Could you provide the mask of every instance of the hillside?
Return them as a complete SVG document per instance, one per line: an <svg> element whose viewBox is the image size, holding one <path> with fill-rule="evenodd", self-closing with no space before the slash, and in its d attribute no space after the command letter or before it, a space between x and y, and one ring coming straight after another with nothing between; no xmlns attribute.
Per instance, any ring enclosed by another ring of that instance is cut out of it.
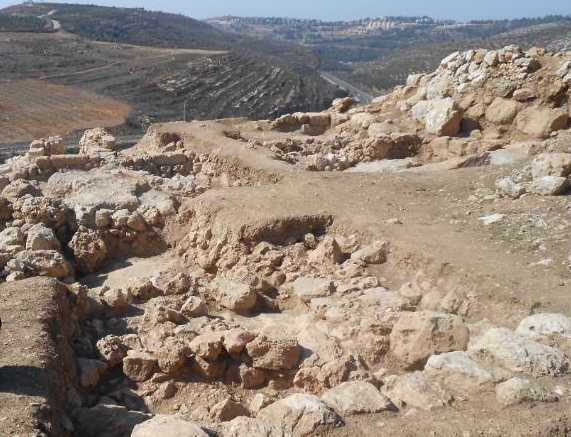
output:
<svg viewBox="0 0 571 437"><path fill-rule="evenodd" d="M493 20L459 23L424 17L393 17L369 18L353 21L325 22L316 20L287 19L281 18L233 17L229 16L206 20L211 24L221 29L239 34L300 43L312 49L321 60L323 69L333 73L365 91L375 94L388 92L396 85L403 84L408 74L433 71L443 57L456 50L466 50L473 47L492 49L515 43L525 48L538 46L562 52L571 47L571 17L559 16L510 20Z"/></svg>
<svg viewBox="0 0 571 437"><path fill-rule="evenodd" d="M28 93L22 79L32 79L65 86L73 86L100 95L117 99L131 107L129 115L115 128L123 131L138 132L149 122L180 120L184 117L183 108L187 108L186 118L205 119L227 117L268 118L278 110L282 112L311 108L318 110L327 107L334 98L345 95L339 89L322 79L315 69L319 66L319 58L300 46L278 42L271 44L248 37L229 36L207 24L182 16L141 10L43 3L4 8L3 14L49 15L50 19L58 21L63 30L53 33L0 32L0 70L1 86L13 95L29 96L31 100L17 102L21 108L42 107L34 116L44 115L45 119L33 123L59 129L48 133L67 135L78 126L52 123L54 119L62 120L63 116L53 116L59 109L39 96ZM25 111L16 112L12 106L0 101L3 112L0 142L32 140L34 133L30 126L17 126L17 120L28 118ZM71 107L82 107L82 101L68 101Z"/></svg>

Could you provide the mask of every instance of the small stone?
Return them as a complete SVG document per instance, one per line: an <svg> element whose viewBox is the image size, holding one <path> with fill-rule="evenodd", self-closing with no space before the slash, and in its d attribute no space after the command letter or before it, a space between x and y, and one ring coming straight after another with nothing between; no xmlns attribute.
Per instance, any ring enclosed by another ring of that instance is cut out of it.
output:
<svg viewBox="0 0 571 437"><path fill-rule="evenodd" d="M488 226L489 225L496 223L504 219L505 215L500 213L490 215L477 218L482 221L484 225Z"/></svg>

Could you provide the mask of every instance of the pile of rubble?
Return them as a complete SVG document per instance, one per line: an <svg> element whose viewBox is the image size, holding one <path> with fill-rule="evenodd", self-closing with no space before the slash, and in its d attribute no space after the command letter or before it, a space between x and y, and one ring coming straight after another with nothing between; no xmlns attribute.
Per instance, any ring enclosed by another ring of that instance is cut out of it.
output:
<svg viewBox="0 0 571 437"><path fill-rule="evenodd" d="M356 224L337 224L330 202L312 209L309 188L327 178L302 171L346 170L364 162L392 160L395 169L432 165L439 160L462 158L451 166L526 161L496 181L494 199L520 199L530 193L555 196L568 191L571 159L567 126L571 60L536 49L524 53L515 46L500 50L453 53L434 74L411 76L406 85L367 107L353 108L351 99L340 100L326 113L289 114L271 122L224 121L152 126L144 139L130 150L117 151L114 138L101 128L87 131L80 141L80 154L67 154L62 139L54 137L33 142L27 154L0 166L0 281L26 283L32 276L51 276L67 284L75 320L70 340L78 376L67 388L62 428L81 436L217 435L298 436L329 432L357 414L385 412L386 417L406 417L482 398L503 407L525 403L568 402L570 390L566 385L571 370L571 318L565 314L541 313L524 317L511 329L489 321L470 318L480 296L472 289L436 281L421 275L386 279L380 271L396 257L393 239L374 236ZM268 212L268 204L289 198L276 195L284 186L294 187L296 203L284 212Z"/></svg>
<svg viewBox="0 0 571 437"><path fill-rule="evenodd" d="M534 48L525 52L516 46L507 46L502 49L490 51L482 49L454 53L442 60L439 69L432 73L410 75L405 86L398 87L391 93L377 98L371 106L351 108L354 102L351 98L336 101L330 110L324 113L300 113L284 115L272 123L272 130L299 133L289 140L266 141L264 145L272 150L277 158L313 171L344 170L360 163L385 159L406 160L393 165L405 168L448 159L482 155L517 141L532 142L532 154L547 150L557 141L568 141L569 101L569 86L571 82L571 61L568 55L549 53L542 49Z"/></svg>

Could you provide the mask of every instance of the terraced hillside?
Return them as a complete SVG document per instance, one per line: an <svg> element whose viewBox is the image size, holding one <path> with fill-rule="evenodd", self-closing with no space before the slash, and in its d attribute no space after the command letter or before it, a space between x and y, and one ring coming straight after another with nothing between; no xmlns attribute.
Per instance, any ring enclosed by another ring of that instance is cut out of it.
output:
<svg viewBox="0 0 571 437"><path fill-rule="evenodd" d="M4 9L7 14L26 11L30 14L44 14L59 7L50 17L61 22L63 32L46 34L17 32L0 32L0 75L3 89L11 94L35 97L18 102L21 108L41 107L44 120L35 120L35 125L54 127L56 119L65 119L59 111L22 87L21 79L43 80L47 87L51 84L77 87L92 93L119 100L131 108L127 116L107 126L123 131L139 132L150 122L233 117L267 118L288 111L308 109L320 110L328 106L334 98L344 95L342 91L320 77L317 71L318 61L304 49L289 45L287 50L247 38L240 38L237 42L208 25L189 18L168 14L146 12L134 9L120 9L89 6L63 5L45 3ZM13 108L3 99L0 142L27 141L34 138L34 132L16 124ZM82 98L78 93L77 99L70 98L69 105L84 122L83 126L62 124L60 130L49 133L66 135L71 130L96 126L103 123L96 117L81 116ZM118 26L126 31L119 33L109 31ZM113 21L103 19L100 23L98 17L115 17ZM19 114L26 123L26 112ZM96 41L90 37L114 41ZM130 43L148 44L141 47ZM68 32L79 31L83 36Z"/></svg>

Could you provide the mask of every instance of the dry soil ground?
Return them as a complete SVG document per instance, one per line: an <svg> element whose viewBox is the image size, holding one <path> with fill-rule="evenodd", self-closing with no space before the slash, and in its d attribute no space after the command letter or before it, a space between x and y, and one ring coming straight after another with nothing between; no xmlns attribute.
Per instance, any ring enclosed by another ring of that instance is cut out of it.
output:
<svg viewBox="0 0 571 437"><path fill-rule="evenodd" d="M255 124L203 124L199 135L193 129L193 145L203 151L218 149L219 153L237 157L247 167L274 174L279 181L274 185L210 190L193 201L203 213L212 215L214 228L229 230L255 228L266 221L272 222L284 217L316 215L332 216L329 232L350 235L373 236L391 241L390 259L375 272L388 289L398 289L404 282L414 280L426 281L436 288L444 290L457 289L474 298L466 318L468 322L488 321L493 324L515 328L521 319L537 312L569 312L571 279L571 202L569 196L544 197L529 195L516 200L494 197L496 179L523 168L528 161L498 166L490 165L456 169L449 165L435 164L401 172L361 173L301 172L270 159L267 150L251 148L247 143L220 137L220 131L238 130L244 139L266 141L276 134L254 128ZM569 396L555 405L528 404L502 409L495 404L494 393L490 392L470 398L470 402L457 401L448 409L396 418L392 415L373 415L347 419L346 426L325 435L402 436L430 435L453 436L483 435L506 436L539 435L567 435L571 424L569 416ZM186 228L173 225L168 230L173 244L183 236ZM504 213L504 219L486 226L480 218L497 213ZM177 132L184 138L185 125L170 124L164 130ZM571 390L571 379L563 377L556 383Z"/></svg>
<svg viewBox="0 0 571 437"><path fill-rule="evenodd" d="M526 163L453 169L438 165L398 172L367 173L305 172L271 159L269 151L246 142L229 138L222 131L237 130L248 140L264 140L273 134L251 122L228 121L186 124L176 123L164 126L165 131L176 133L199 152L219 155L230 178L236 170L249 169L252 175L260 173L259 186L216 188L188 202L210 218L214 233L253 229L265 222L270 223L285 217L319 215L331 217L327 232L387 239L392 244L389 260L374 272L388 289L398 289L402 283L417 279L443 290L456 288L473 297L466 322L486 320L493 324L514 328L523 317L536 312L569 312L571 204L569 196L544 197L527 195L517 200L494 197L494 180L522 167ZM410 415L380 414L348 418L345 427L325 433L330 436L375 435L410 436L418 435L465 436L485 435L502 436L563 436L569 433L569 398L571 378L563 377L545 384L562 386L566 394L555 404L527 404L501 409L494 402L494 392L486 392L465 402L458 398L451 407L435 412L420 412ZM35 317L50 303L32 298L36 290L3 291L0 296L5 324L2 333L2 366L0 374L3 389L0 395L1 420L10 426L8 435L22 434L16 419L27 405L39 405L34 393L10 388L9 381L15 366L37 366L27 362L26 351L32 348L40 355L52 347L50 339L33 330ZM174 246L186 234L188 223L174 221L166 227L165 236ZM486 226L480 218L495 213L505 214L500 221ZM167 403L161 407L172 413L173 406ZM150 261L130 260L135 265ZM122 278L109 276L119 283ZM163 256L156 263L165 263Z"/></svg>

